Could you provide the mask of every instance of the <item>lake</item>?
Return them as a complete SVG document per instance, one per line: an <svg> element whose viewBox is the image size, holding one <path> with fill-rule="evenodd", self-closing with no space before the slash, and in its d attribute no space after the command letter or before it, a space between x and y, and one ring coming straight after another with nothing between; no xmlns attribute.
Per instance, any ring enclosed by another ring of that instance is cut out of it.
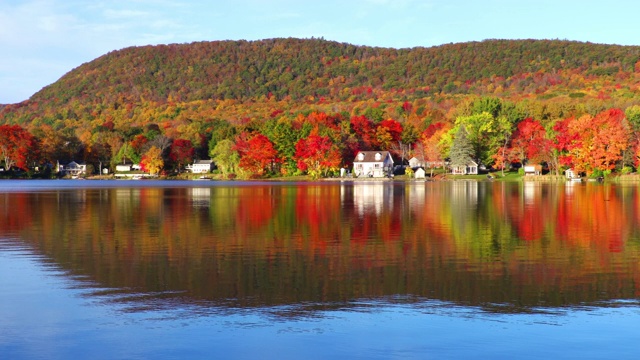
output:
<svg viewBox="0 0 640 360"><path fill-rule="evenodd" d="M223 358L316 359L569 358L637 358L640 333L640 196L638 185L583 183L554 184L459 181L437 182L318 182L314 183L181 181L11 181L0 181L0 356L6 359L178 359Z"/></svg>

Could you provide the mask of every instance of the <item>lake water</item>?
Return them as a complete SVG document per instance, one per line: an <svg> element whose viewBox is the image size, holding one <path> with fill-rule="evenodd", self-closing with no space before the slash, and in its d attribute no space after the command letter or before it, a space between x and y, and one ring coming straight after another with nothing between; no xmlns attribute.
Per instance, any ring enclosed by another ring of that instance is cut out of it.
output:
<svg viewBox="0 0 640 360"><path fill-rule="evenodd" d="M1 181L0 186L0 358L7 359L247 359L374 359L513 358L636 359L640 354L640 196L637 185L474 182L328 182L318 183L123 181Z"/></svg>

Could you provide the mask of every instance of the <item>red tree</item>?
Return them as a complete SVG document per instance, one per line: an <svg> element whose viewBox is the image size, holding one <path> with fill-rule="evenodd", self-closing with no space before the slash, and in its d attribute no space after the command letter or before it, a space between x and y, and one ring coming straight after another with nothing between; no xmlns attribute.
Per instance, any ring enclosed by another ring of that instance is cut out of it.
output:
<svg viewBox="0 0 640 360"><path fill-rule="evenodd" d="M274 165L279 162L278 154L274 147L272 142L265 136L261 134L257 134L246 141L247 134L243 132L236 140L235 150L239 152L240 158L239 167L249 172L255 176L263 176L267 170L273 170Z"/></svg>
<svg viewBox="0 0 640 360"><path fill-rule="evenodd" d="M4 161L4 167L8 170L15 166L26 171L28 168L28 162L35 159L37 155L37 142L34 136L20 126L18 125L2 125L0 128L0 155Z"/></svg>
<svg viewBox="0 0 640 360"><path fill-rule="evenodd" d="M379 123L378 127L386 129L387 133L391 136L392 141L395 142L399 141L401 138L402 133L403 129L402 125L397 121L392 119L386 119Z"/></svg>
<svg viewBox="0 0 640 360"><path fill-rule="evenodd" d="M195 150L190 140L182 139L175 139L172 143L170 152L169 156L170 160L174 162L180 169L192 161L195 153Z"/></svg>
<svg viewBox="0 0 640 360"><path fill-rule="evenodd" d="M353 116L350 120L351 125L351 129L356 133L358 139L361 141L360 148L365 150L372 149L375 142L375 126L372 121L363 116Z"/></svg>
<svg viewBox="0 0 640 360"><path fill-rule="evenodd" d="M511 160L519 162L523 164L527 162L527 160L541 160L540 158L546 147L546 131L539 122L530 118L526 118L518 124L517 128L512 137L510 153L511 155Z"/></svg>
<svg viewBox="0 0 640 360"><path fill-rule="evenodd" d="M301 139L297 142L296 147L295 159L297 163L298 168L303 171L307 171L312 177L317 178L324 172L325 173L331 170L338 170L341 160L340 153L336 145L332 143L329 137L317 135L313 133L306 138Z"/></svg>

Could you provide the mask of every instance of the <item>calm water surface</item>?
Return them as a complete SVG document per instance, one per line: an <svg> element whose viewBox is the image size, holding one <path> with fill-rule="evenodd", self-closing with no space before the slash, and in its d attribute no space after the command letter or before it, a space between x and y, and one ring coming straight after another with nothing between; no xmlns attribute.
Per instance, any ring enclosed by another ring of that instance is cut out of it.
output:
<svg viewBox="0 0 640 360"><path fill-rule="evenodd" d="M636 185L470 182L406 183L320 183L101 181L4 181L0 183L0 357L4 359L267 358L279 359L374 358L559 358L636 359L640 354L640 194Z"/></svg>

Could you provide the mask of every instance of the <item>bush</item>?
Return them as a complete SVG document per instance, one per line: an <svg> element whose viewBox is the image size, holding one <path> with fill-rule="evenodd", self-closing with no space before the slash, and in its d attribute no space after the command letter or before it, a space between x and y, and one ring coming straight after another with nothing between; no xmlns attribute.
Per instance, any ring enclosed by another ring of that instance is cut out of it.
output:
<svg viewBox="0 0 640 360"><path fill-rule="evenodd" d="M621 170L621 174L625 175L628 174L629 174L633 172L633 168L629 166L624 166Z"/></svg>
<svg viewBox="0 0 640 360"><path fill-rule="evenodd" d="M413 177L414 174L414 170L412 168L408 167L405 170L405 175L410 176L408 177Z"/></svg>

